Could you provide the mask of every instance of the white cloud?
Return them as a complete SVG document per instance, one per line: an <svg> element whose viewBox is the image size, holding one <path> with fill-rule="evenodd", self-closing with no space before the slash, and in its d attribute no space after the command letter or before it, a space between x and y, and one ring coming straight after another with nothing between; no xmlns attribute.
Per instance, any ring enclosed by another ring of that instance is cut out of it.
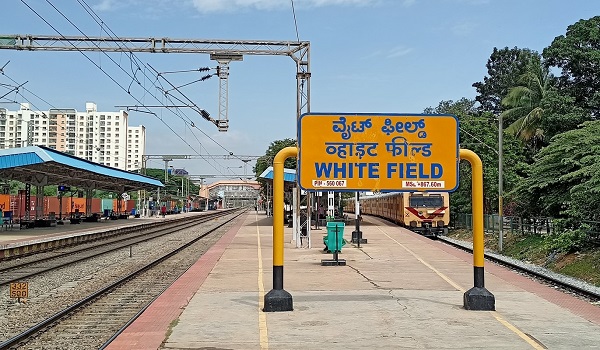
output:
<svg viewBox="0 0 600 350"><path fill-rule="evenodd" d="M406 47L404 46L398 46L396 47L391 49L389 55L388 53L387 58L394 58L404 56L408 54L413 51L413 48Z"/></svg>
<svg viewBox="0 0 600 350"><path fill-rule="evenodd" d="M469 34L472 33L477 26L475 23L469 22L461 22L463 23L458 23L454 25L453 25L451 29L453 34L460 36L464 36Z"/></svg>
<svg viewBox="0 0 600 350"><path fill-rule="evenodd" d="M203 13L226 12L232 12L244 8L250 8L262 10L266 10L284 8L289 8L292 3L288 0L192 0L192 4L198 11ZM342 5L367 6L378 2L381 0L294 0L294 5L296 9L305 8L320 7ZM405 0L405 2L414 2L414 0Z"/></svg>
<svg viewBox="0 0 600 350"><path fill-rule="evenodd" d="M99 4L93 5L92 8L96 11L110 11L114 9L115 4L114 0L102 0Z"/></svg>
<svg viewBox="0 0 600 350"><path fill-rule="evenodd" d="M407 55L415 49L408 47L400 45L386 51L378 50L372 52L365 56L361 57L362 60L370 60L374 59L383 58L391 59L396 58Z"/></svg>
<svg viewBox="0 0 600 350"><path fill-rule="evenodd" d="M136 7L143 6L146 10L155 8L159 9L178 6L187 7L191 6L201 13L233 12L245 9L264 10L289 9L291 5L291 0L100 0L98 3L92 6L93 10L104 12L126 7ZM366 6L378 4L382 2L391 0L294 0L294 7L297 9L302 9L331 6ZM404 6L411 6L416 0L402 0Z"/></svg>

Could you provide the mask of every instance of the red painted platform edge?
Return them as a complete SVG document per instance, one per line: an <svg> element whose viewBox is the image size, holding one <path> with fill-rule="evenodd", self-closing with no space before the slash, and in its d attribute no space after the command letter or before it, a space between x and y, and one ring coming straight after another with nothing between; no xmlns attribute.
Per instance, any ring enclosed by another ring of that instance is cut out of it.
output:
<svg viewBox="0 0 600 350"><path fill-rule="evenodd" d="M109 350L129 349L158 349L164 340L171 323L179 317L193 296L204 282L242 226L244 221L244 217L240 217L235 225L224 235L189 269L170 287L149 306L139 318L135 321L105 349Z"/></svg>

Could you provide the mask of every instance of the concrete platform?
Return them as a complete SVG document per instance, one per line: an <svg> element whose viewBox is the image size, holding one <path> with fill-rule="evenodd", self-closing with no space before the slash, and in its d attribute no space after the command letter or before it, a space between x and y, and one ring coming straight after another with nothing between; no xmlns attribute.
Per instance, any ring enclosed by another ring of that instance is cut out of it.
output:
<svg viewBox="0 0 600 350"><path fill-rule="evenodd" d="M321 259L331 258L331 254L323 253L320 231L313 231L313 249L295 248L295 243L290 242L291 229L286 228L284 289L292 294L294 310L289 312L266 313L262 311L264 295L272 288L272 217L250 213L233 228L111 344L108 349L420 349L600 349L600 307L542 285L486 261L485 272L486 288L495 295L496 311L471 311L463 309L463 293L473 286L473 259L471 255L374 218L365 217L361 229L369 243L357 248L349 243L345 246L340 257L347 261L347 266L320 266ZM353 227L347 227L344 236L349 241Z"/></svg>

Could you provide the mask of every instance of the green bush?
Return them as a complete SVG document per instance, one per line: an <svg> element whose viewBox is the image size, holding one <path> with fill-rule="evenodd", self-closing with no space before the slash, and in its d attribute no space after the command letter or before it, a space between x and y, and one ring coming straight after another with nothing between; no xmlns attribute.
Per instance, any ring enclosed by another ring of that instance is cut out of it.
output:
<svg viewBox="0 0 600 350"><path fill-rule="evenodd" d="M586 224L582 224L579 228L574 229L572 228L563 228L559 229L560 225L556 226L556 234L548 235L545 241L545 244L548 249L566 253L580 250L586 247L587 243L589 242L588 238L591 227Z"/></svg>

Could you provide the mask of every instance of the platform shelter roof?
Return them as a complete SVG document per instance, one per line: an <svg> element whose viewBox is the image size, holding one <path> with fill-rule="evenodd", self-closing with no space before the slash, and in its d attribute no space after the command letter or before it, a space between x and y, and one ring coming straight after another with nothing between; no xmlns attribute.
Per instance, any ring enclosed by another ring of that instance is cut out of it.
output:
<svg viewBox="0 0 600 350"><path fill-rule="evenodd" d="M53 185L65 185L88 189L97 189L121 193L134 190L147 189L165 186L158 180L142 175L106 166L86 160L42 146L28 146L28 147L0 150L0 178L8 180L16 180L38 186Z"/></svg>
<svg viewBox="0 0 600 350"><path fill-rule="evenodd" d="M294 169L290 169L284 168L284 182L296 182L296 170ZM274 167L270 166L261 173L258 177L259 178L267 179L272 181L274 173L273 168Z"/></svg>

